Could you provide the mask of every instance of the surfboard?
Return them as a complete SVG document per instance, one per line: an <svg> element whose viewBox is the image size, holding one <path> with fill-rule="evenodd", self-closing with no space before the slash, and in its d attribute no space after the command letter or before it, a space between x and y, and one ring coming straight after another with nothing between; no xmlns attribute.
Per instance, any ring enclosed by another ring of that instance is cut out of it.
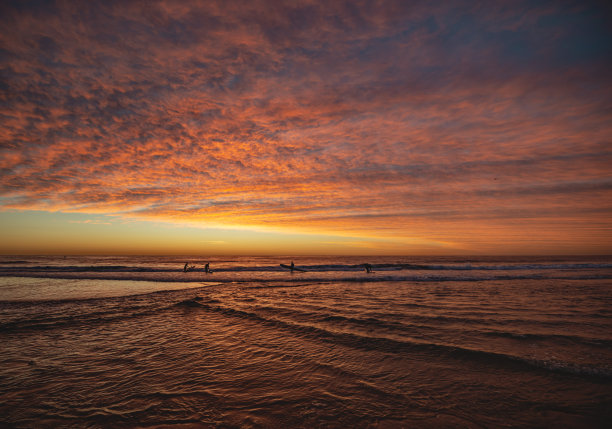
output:
<svg viewBox="0 0 612 429"><path fill-rule="evenodd" d="M279 265L282 267L290 270L302 272L306 272L306 270L299 268L295 267L295 265L292 269L290 265L282 264Z"/></svg>

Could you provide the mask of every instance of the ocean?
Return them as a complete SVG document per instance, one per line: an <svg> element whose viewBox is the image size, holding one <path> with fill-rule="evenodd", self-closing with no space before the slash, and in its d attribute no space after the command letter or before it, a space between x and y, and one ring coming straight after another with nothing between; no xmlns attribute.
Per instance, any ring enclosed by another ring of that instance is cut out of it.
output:
<svg viewBox="0 0 612 429"><path fill-rule="evenodd" d="M0 426L22 428L130 428L134 427L219 428L370 428L611 427L612 416L612 257L100 257L2 256L0 262ZM292 272L279 266L293 262L306 272ZM363 263L372 264L372 273L366 273ZM184 273L185 262L196 269ZM214 273L203 272L207 262Z"/></svg>

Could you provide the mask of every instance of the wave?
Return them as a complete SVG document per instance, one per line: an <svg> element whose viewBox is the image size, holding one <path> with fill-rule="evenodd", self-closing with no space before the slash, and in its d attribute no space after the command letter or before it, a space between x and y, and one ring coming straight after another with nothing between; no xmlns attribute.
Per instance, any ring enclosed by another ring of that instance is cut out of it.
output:
<svg viewBox="0 0 612 429"><path fill-rule="evenodd" d="M396 322L382 320L376 317L353 317L334 314L302 313L304 320L296 321L277 318L284 315L283 309L268 306L244 309L229 307L217 300L207 297L178 300L169 295L167 299L142 299L137 296L128 297L87 299L77 304L72 300L60 300L52 302L44 302L46 314L40 316L35 302L3 303L0 308L32 306L29 317L0 323L0 332L8 333L79 326L96 326L117 321L144 317L183 308L188 311L208 311L235 318L252 320L258 324L287 331L299 336L336 345L366 350L374 350L396 354L413 353L440 356L466 361L501 366L507 369L544 371L612 379L612 369L550 359L546 360L432 342L425 338L387 338L379 333L374 336L342 331L344 324L387 329L407 333L416 327ZM610 341L560 335L552 336L506 332L481 332L486 335L514 338L525 341L556 339L570 340L610 348ZM156 291L145 295L157 295L176 291ZM64 305L73 305L70 312L65 311ZM106 302L103 310L98 300Z"/></svg>
<svg viewBox="0 0 612 429"><path fill-rule="evenodd" d="M428 265L426 269L439 270L470 271L477 271L479 270L488 271L492 270L497 271L532 270L573 270L596 269L607 269L612 268L612 264L606 263L566 263L562 264L525 264L503 265L473 265L469 264L455 265Z"/></svg>
<svg viewBox="0 0 612 429"><path fill-rule="evenodd" d="M612 269L612 263L574 263L552 264L475 265L467 264L428 265L406 264L387 264L371 264L372 271L387 272L425 270L432 271L496 271L539 270L583 270ZM161 273L183 273L182 267L173 268L157 266L102 265L46 265L24 266L29 261L11 261L0 263L0 275L36 273ZM317 264L313 265L302 265L298 267L308 272L324 273L331 272L365 272L364 264ZM217 273L236 273L253 272L257 273L274 272L289 272L278 265L268 265L266 266L243 266L221 267L213 269ZM204 267L197 267L189 272L192 273L204 272Z"/></svg>
<svg viewBox="0 0 612 429"><path fill-rule="evenodd" d="M438 332L442 329L446 332L455 332L459 335L463 330L468 330L477 336L507 338L528 343L549 341L558 342L565 342L569 341L580 346L593 346L612 350L612 340L565 334L538 334L519 332L500 331L495 328L499 323L499 318L495 318L495 314L479 313L464 314L455 316L439 315L407 314L377 313L366 313L359 316L351 316L339 314L334 314L332 308L318 307L318 311L305 311L301 309L285 307L281 304L273 306L257 306L250 308L260 316L276 318L280 316L299 322L330 324L337 327L363 328L369 331L374 328L378 330L383 329L390 333L402 335L416 335L420 337L423 331ZM539 321L520 319L511 320L504 317L504 323L514 326L521 323L531 326Z"/></svg>
<svg viewBox="0 0 612 429"><path fill-rule="evenodd" d="M198 287L185 289L159 290L150 292L112 297L72 298L46 300L14 301L0 301L0 311L8 310L6 314L17 312L26 316L4 321L0 325L0 332L5 332L45 330L73 326L88 326L98 325L120 320L130 319L148 316L169 310L176 305L168 301L167 296L171 294L197 291ZM208 299L203 302L218 303L218 301Z"/></svg>
<svg viewBox="0 0 612 429"><path fill-rule="evenodd" d="M221 313L228 316L250 319L256 321L261 324L291 331L296 334L317 340L353 348L398 354L405 353L422 353L485 364L500 365L510 370L514 369L522 371L528 369L538 371L542 370L574 375L612 379L612 369L578 364L551 359L545 360L483 350L479 350L453 345L425 342L413 341L406 339L401 340L384 337L377 337L365 336L353 333L332 331L321 327L264 317L254 312L192 301L190 307Z"/></svg>
<svg viewBox="0 0 612 429"><path fill-rule="evenodd" d="M329 273L315 272L291 274L287 272L285 277L280 273L236 273L215 271L215 274L210 274L195 272L186 273L173 271L131 270L100 270L56 270L38 271L16 270L12 271L0 270L0 277L20 277L54 279L100 280L172 282L192 283L201 281L220 283L266 283L270 288L279 283L326 283L333 281L366 283L373 282L474 282L516 280L608 280L612 279L612 273L593 273L573 274L551 273L547 275L539 273L493 274L486 275L482 274L461 275L430 273L409 274L403 273L375 273L369 274Z"/></svg>
<svg viewBox="0 0 612 429"><path fill-rule="evenodd" d="M111 266L107 265L87 266L61 266L54 265L50 266L41 266L19 267L0 267L0 273L23 272L23 273L34 272L176 272L179 270L173 269L139 267L135 267L120 265Z"/></svg>
<svg viewBox="0 0 612 429"><path fill-rule="evenodd" d="M576 343L612 349L612 340L589 338L581 336L561 334L541 334L523 333L499 331L487 331L482 333L483 335L491 337L509 338L515 340L532 342L533 341L544 341L553 340L570 341Z"/></svg>
<svg viewBox="0 0 612 429"><path fill-rule="evenodd" d="M60 316L52 316L11 321L0 324L0 332L7 332L41 330L54 329L68 326L83 325L89 326L102 324L115 321L140 317L153 314L158 312L152 309L146 309L142 311L127 311L127 309L112 311L100 311L76 315Z"/></svg>

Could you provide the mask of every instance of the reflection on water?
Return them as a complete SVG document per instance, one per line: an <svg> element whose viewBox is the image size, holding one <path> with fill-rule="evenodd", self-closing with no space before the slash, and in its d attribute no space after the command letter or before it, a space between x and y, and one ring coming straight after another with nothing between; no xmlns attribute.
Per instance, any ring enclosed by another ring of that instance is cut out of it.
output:
<svg viewBox="0 0 612 429"><path fill-rule="evenodd" d="M212 285L217 283L211 282L160 282L136 280L123 280L119 281L90 279L85 283L80 279L67 279L20 277L0 277L0 300L19 301L68 300L75 299L105 298L127 296L169 290L179 290Z"/></svg>
<svg viewBox="0 0 612 429"><path fill-rule="evenodd" d="M607 280L532 280L393 282L302 282L291 279L285 282L272 281L210 284L194 289L160 291L102 298L0 301L0 396L0 423L22 427L124 427L166 425L202 427L470 427L606 427L612 416L612 303ZM100 287L89 280L70 280L70 288ZM36 296L36 280L26 279L23 286ZM42 291L49 286L48 279L39 279Z"/></svg>

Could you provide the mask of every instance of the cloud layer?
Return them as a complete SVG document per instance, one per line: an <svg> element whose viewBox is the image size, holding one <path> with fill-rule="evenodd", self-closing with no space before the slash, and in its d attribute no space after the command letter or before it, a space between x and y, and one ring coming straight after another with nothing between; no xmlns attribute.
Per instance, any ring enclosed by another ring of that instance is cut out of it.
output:
<svg viewBox="0 0 612 429"><path fill-rule="evenodd" d="M504 242L509 252L587 244L583 251L611 251L612 166L612 34L608 25L611 9L584 2L435 2L365 1L326 2L308 1L7 2L0 12L1 75L0 98L0 204L6 209L113 213L128 217L198 222L204 225L245 226L311 231L402 240L409 252L411 240L440 242L460 250L489 251Z"/></svg>

